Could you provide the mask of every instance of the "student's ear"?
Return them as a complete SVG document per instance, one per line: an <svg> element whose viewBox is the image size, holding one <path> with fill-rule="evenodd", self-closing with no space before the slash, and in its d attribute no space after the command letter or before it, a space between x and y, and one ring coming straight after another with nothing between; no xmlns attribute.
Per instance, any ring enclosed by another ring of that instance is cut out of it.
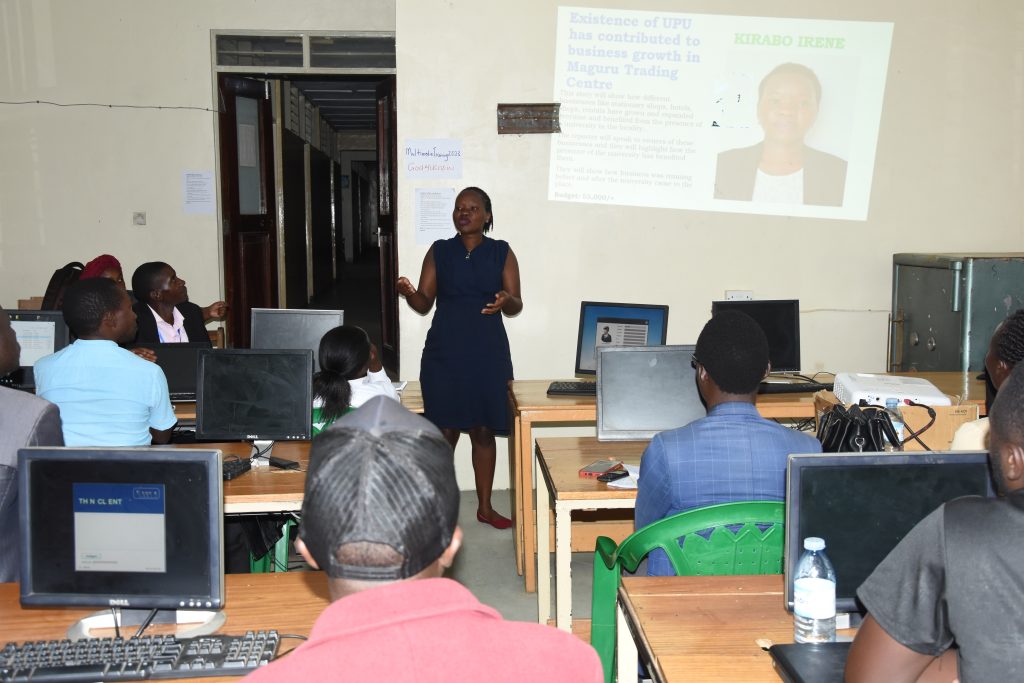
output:
<svg viewBox="0 0 1024 683"><path fill-rule="evenodd" d="M297 537L294 543L294 546L296 550L311 567L315 569L320 569L317 563L311 555L306 545L301 537Z"/></svg>
<svg viewBox="0 0 1024 683"><path fill-rule="evenodd" d="M763 376L762 379L766 379L769 376L771 372L771 363L769 362L767 366Z"/></svg>
<svg viewBox="0 0 1024 683"><path fill-rule="evenodd" d="M440 564L443 569L447 569L452 566L455 557L461 546L463 538L463 533L460 527L456 526L453 532L452 540L449 545L442 554L439 559Z"/></svg>
<svg viewBox="0 0 1024 683"><path fill-rule="evenodd" d="M1017 444L1008 443L1002 445L999 450L999 456L1002 460L1002 471L1007 481L1014 482L1021 481L1024 477L1024 447Z"/></svg>

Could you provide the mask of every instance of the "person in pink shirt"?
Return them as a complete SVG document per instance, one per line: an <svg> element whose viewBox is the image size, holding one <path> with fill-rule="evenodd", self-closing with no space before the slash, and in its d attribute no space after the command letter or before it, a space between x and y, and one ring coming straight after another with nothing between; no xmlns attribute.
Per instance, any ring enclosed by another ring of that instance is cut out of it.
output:
<svg viewBox="0 0 1024 683"><path fill-rule="evenodd" d="M296 548L312 566L328 573L331 602L314 623L309 640L284 657L250 674L245 681L282 683L321 680L384 680L394 683L484 679L492 683L603 681L602 670L595 650L575 636L541 624L504 621L496 610L480 603L464 586L443 576L461 546L462 533L457 524L460 493L455 478L452 449L435 426L386 397L378 396L333 423L313 441Z"/></svg>

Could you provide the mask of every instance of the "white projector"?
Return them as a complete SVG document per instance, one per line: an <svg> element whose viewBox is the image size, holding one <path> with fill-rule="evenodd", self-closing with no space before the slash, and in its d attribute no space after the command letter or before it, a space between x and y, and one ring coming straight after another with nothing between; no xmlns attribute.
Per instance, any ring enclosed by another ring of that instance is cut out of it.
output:
<svg viewBox="0 0 1024 683"><path fill-rule="evenodd" d="M944 394L929 381L911 377L857 373L840 373L835 376L833 393L843 404L857 404L863 399L868 404L884 406L887 398L896 398L901 405L906 401L932 406L951 406L950 398Z"/></svg>

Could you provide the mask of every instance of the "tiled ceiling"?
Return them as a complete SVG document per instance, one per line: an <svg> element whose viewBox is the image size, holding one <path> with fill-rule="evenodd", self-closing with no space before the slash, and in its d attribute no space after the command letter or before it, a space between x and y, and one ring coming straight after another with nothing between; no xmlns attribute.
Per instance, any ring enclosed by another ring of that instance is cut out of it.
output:
<svg viewBox="0 0 1024 683"><path fill-rule="evenodd" d="M333 78L322 80L292 80L292 84L301 91L310 102L319 109L321 115L335 131L344 132L376 130L376 82L365 80L347 80L343 78Z"/></svg>

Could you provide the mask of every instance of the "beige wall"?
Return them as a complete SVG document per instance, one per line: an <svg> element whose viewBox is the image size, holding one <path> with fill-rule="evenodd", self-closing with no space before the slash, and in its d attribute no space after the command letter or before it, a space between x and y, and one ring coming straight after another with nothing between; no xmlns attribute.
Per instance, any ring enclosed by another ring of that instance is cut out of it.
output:
<svg viewBox="0 0 1024 683"><path fill-rule="evenodd" d="M218 215L187 215L182 212L181 175L184 170L215 170L216 159L211 47L211 30L394 30L394 3L387 0L306 0L298 4L276 0L93 0L4 0L0 8L0 100L72 102L194 108L182 110L122 109L36 105L0 105L0 304L12 307L18 298L42 293L53 269L71 260L86 261L106 251L120 258L127 276L144 260L167 260L188 281L191 298L202 305L221 296ZM148 226L140 228L131 225L133 211L147 211Z"/></svg>

